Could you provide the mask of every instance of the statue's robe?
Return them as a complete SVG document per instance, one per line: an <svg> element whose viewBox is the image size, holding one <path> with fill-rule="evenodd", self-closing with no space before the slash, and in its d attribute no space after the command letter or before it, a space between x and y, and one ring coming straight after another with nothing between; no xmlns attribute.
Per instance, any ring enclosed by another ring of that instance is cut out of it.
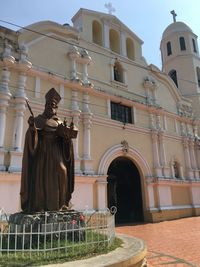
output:
<svg viewBox="0 0 200 267"><path fill-rule="evenodd" d="M21 208L26 213L31 213L45 211L58 211L64 206L68 206L72 193L74 190L74 164L73 143L71 139L76 137L77 131L73 130L68 127L65 135L63 136L58 135L57 126L62 123L57 116L47 119L43 113L34 119L35 125L34 127L29 127L26 133L22 165L21 188L20 192L21 198Z"/></svg>

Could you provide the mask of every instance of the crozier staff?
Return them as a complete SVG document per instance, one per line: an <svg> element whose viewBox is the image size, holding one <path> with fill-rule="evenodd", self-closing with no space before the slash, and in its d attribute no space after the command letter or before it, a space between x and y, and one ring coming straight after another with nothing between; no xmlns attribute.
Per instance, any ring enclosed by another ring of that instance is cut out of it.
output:
<svg viewBox="0 0 200 267"><path fill-rule="evenodd" d="M45 211L58 211L64 206L68 206L74 189L74 162L73 145L72 138L77 138L77 130L74 130L73 123L69 126L58 118L57 114L58 104L61 100L60 96L54 88L51 88L47 93L45 97L46 101L44 112L36 117L30 116L28 120L29 127L26 133L22 165L21 186L20 194L21 196L21 208L25 213L29 213Z"/></svg>

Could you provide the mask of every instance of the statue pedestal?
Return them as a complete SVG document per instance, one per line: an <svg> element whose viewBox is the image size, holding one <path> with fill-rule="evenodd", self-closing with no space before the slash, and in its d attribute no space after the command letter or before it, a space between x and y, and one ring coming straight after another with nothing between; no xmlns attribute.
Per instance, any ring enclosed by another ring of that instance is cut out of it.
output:
<svg viewBox="0 0 200 267"><path fill-rule="evenodd" d="M79 242L85 240L85 219L82 213L72 210L70 211L56 211L40 212L32 214L18 213L12 214L9 219L10 233L15 234L12 236L18 236L24 239L25 244L29 245L31 239L33 243L38 242L38 238L41 242L45 237L45 240L66 240L74 242Z"/></svg>
<svg viewBox="0 0 200 267"><path fill-rule="evenodd" d="M14 150L10 151L10 161L9 172L21 172L22 164L22 153L23 155L22 151L17 151Z"/></svg>
<svg viewBox="0 0 200 267"><path fill-rule="evenodd" d="M5 155L7 152L2 148L0 148L0 171L5 171L6 170L5 161Z"/></svg>

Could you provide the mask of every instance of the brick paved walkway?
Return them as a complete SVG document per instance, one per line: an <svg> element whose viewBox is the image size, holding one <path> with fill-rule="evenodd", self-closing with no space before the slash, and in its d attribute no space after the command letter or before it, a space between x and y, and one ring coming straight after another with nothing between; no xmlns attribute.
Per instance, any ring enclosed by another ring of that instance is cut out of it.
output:
<svg viewBox="0 0 200 267"><path fill-rule="evenodd" d="M176 220L157 223L152 224L152 223L128 226L122 226L116 227L116 232L121 233L140 238L146 241L148 250L147 258L149 266L172 267L187 267L191 266L196 267L200 267L200 217L194 217L190 218L187 218Z"/></svg>

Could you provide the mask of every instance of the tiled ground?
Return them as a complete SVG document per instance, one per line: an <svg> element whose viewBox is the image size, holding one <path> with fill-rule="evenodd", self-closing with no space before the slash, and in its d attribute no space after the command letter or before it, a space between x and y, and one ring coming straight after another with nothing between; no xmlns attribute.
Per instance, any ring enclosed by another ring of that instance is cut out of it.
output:
<svg viewBox="0 0 200 267"><path fill-rule="evenodd" d="M196 267L200 267L200 217L194 217L190 218L187 218L176 220L157 223L152 224L152 223L134 225L130 226L124 226L116 227L116 232L121 233L140 238L146 241L147 246L148 250L147 258L149 266L172 267L187 267L191 266Z"/></svg>

